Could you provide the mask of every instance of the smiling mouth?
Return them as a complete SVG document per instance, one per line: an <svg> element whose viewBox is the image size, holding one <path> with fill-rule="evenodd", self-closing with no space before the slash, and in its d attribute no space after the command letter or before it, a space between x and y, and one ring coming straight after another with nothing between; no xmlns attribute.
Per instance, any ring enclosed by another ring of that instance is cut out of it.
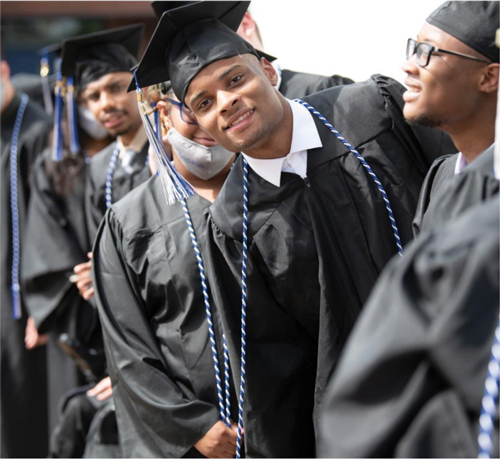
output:
<svg viewBox="0 0 500 459"><path fill-rule="evenodd" d="M227 130L230 129L234 127L243 122L243 121L254 113L254 109L252 109L239 117L234 121L223 129Z"/></svg>

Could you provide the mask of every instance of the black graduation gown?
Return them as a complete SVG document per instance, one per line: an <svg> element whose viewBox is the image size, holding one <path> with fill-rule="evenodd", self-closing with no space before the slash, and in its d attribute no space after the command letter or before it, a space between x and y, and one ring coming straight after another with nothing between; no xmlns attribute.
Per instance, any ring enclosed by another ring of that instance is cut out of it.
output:
<svg viewBox="0 0 500 459"><path fill-rule="evenodd" d="M73 188L64 197L56 193L52 180L47 175L47 165L51 162L52 149L48 149L36 160L31 178L32 195L28 212L28 222L23 260L22 277L27 308L34 319L40 333L49 333L48 358L50 426L52 431L58 422L59 414L58 406L61 399L66 392L85 382L74 361L59 348L58 341L61 334L65 333L85 347L102 350L97 311L92 305L81 297L75 285L69 281L75 266L88 260L87 253L92 249L88 237L84 205L84 191L87 166L84 164L72 182Z"/></svg>
<svg viewBox="0 0 500 459"><path fill-rule="evenodd" d="M281 76L282 80L280 85L279 92L289 99L302 98L328 88L340 85L352 84L354 81L348 78L338 75L326 76L297 72L284 69Z"/></svg>
<svg viewBox="0 0 500 459"><path fill-rule="evenodd" d="M93 157L88 176L86 188L86 208L89 237L92 245L97 233L97 230L107 209L106 204L106 181L110 160L116 145L116 140ZM131 165L132 171L129 175L120 165L120 159L117 159L112 181L112 202L115 203L133 189L150 178L151 174L149 168L145 165L148 154L149 143L147 141L140 154L135 157Z"/></svg>
<svg viewBox="0 0 500 459"><path fill-rule="evenodd" d="M471 207L484 201L497 194L499 189L499 183L494 174L494 144L478 156L460 173L455 175L455 166L457 159L457 155L446 156L442 158L438 158L432 166L424 182L419 200L413 226L415 236L422 230L438 226L456 217Z"/></svg>
<svg viewBox="0 0 500 459"><path fill-rule="evenodd" d="M282 184L278 189L249 169L249 247L247 280L248 290L245 420L247 454L251 456L284 457L310 457L315 455L313 408L321 402L321 396L349 332L377 277L386 263L396 252L396 245L384 204L377 188L356 157L346 149L318 119L314 118L324 147L308 151L307 181L294 174L282 173ZM402 241L406 243L412 237L411 226L421 184L433 159L447 152L442 132L426 130L420 137L403 121L401 93L405 90L396 81L381 76L375 76L366 82L332 88L305 99L320 111L365 158L381 179L390 198ZM209 214L207 243L204 252L209 280L228 340L235 381L239 385L242 219L242 161L239 157Z"/></svg>
<svg viewBox="0 0 500 459"><path fill-rule="evenodd" d="M104 334L108 368L112 380L121 445L125 457L164 457L201 456L193 446L219 419L214 370L199 272L181 204L167 206L159 177L155 176L111 207L99 231L94 248L93 268L97 300ZM196 194L187 201L196 234L201 234L202 214L210 203Z"/></svg>
<svg viewBox="0 0 500 459"><path fill-rule="evenodd" d="M12 227L10 197L10 145L15 121L21 98L17 94L1 117L1 270L1 410L1 457L43 457L47 454L48 438L46 394L45 348L40 348L30 351L26 350L24 342L27 314L23 302L22 307L23 317L15 322L12 317L11 295L12 237ZM23 233L26 228L26 211L30 196L28 178L33 162L46 143L48 133L51 128L51 120L37 104L28 102L21 127L18 148L18 202L22 249Z"/></svg>
<svg viewBox="0 0 500 459"><path fill-rule="evenodd" d="M473 208L445 226L420 233L403 259L392 261L379 280L349 340L336 373L325 395L321 424L320 454L329 457L477 457L479 416L495 328L498 321L499 293L499 202L498 196ZM498 457L498 408L493 442L493 457Z"/></svg>

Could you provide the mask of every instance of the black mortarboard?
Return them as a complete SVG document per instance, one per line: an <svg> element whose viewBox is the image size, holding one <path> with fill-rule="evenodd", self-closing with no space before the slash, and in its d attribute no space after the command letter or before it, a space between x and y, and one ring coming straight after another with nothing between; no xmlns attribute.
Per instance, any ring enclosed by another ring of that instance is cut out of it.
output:
<svg viewBox="0 0 500 459"><path fill-rule="evenodd" d="M78 36L63 41L61 73L65 76L74 76L76 85L82 90L90 83L109 73L128 71L136 64L139 50L144 31L144 24L136 24L95 33Z"/></svg>
<svg viewBox="0 0 500 459"><path fill-rule="evenodd" d="M216 61L233 57L237 55L250 53L258 58L262 56L271 59L275 59L263 53L258 52L245 40L235 33L249 5L250 1L204 1L165 12L157 26L138 68L136 74L139 86L144 87L170 80L174 91L179 100L183 101L191 80L205 67ZM133 80L128 90L133 90L136 84Z"/></svg>
<svg viewBox="0 0 500 459"><path fill-rule="evenodd" d="M190 4L197 3L196 1L152 1L151 4L156 14L159 18L167 11L178 8L190 5Z"/></svg>
<svg viewBox="0 0 500 459"><path fill-rule="evenodd" d="M499 27L499 1L447 1L435 10L426 20L426 22L448 33L483 55L487 57L494 62L499 63L499 51L495 44L495 37L496 31Z"/></svg>

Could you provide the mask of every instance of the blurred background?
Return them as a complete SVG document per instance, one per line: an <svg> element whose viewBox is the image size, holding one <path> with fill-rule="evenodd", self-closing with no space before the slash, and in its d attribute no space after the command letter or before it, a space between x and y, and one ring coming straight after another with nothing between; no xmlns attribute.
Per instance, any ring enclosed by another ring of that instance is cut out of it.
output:
<svg viewBox="0 0 500 459"><path fill-rule="evenodd" d="M400 0L388 0L368 1L311 0L299 2L280 0L252 0L250 10L260 29L266 51L279 58L283 68L327 75L337 73L361 82L374 73L381 73L394 77L403 83L404 77L401 67L403 62L407 38L416 36L426 17L443 2L439 0L420 0L416 2L404 2ZM144 22L146 26L144 49L156 25L157 20L149 1L1 1L0 6L2 37L2 49L11 66L12 73L39 73L39 49L67 37L140 22Z"/></svg>

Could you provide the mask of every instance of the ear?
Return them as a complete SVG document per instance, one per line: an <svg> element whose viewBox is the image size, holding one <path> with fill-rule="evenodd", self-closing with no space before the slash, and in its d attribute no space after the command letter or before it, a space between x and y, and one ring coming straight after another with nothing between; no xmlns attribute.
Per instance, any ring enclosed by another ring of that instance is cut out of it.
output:
<svg viewBox="0 0 500 459"><path fill-rule="evenodd" d="M272 64L265 58L261 56L260 63L261 67L264 72L266 76L273 86L277 86L278 82L278 75L276 70Z"/></svg>
<svg viewBox="0 0 500 459"><path fill-rule="evenodd" d="M481 91L489 94L498 91L499 79L499 71L500 65L496 63L492 64L489 64L486 68L482 75L480 83L480 87L479 87Z"/></svg>
<svg viewBox="0 0 500 459"><path fill-rule="evenodd" d="M248 41L253 34L255 30L255 24L252 17L251 17L250 13L246 12L240 25L237 31L237 33Z"/></svg>

